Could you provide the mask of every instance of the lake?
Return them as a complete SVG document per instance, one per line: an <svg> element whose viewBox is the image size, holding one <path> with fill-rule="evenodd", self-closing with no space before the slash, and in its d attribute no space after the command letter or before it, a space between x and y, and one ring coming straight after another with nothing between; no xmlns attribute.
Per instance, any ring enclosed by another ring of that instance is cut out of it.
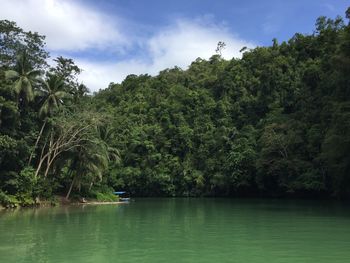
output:
<svg viewBox="0 0 350 263"><path fill-rule="evenodd" d="M200 198L196 199L175 198L159 199L144 198L135 200L129 204L92 206L94 205L0 211L0 262L13 263L28 262L32 263L47 262L69 262L80 263L95 262L197 262L286 263L311 262L324 263L350 262L350 206L330 201L310 201L234 199L215 198L211 199Z"/></svg>

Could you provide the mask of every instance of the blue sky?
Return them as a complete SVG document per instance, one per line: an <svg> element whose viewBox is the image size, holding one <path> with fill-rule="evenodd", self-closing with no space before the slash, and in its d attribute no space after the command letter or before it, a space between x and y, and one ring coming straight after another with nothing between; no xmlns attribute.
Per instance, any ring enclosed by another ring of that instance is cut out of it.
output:
<svg viewBox="0 0 350 263"><path fill-rule="evenodd" d="M218 41L225 41L227 46L222 55L227 59L240 56L239 50L244 46L270 45L272 39L276 37L279 41L288 40L295 33L313 33L315 20L321 15L333 18L337 15L343 15L350 2L342 0L296 0L292 1L274 0L265 1L251 0L218 0L214 1L204 0L180 0L176 1L142 0L0 0L0 19L7 19L15 21L24 29L36 31L47 36L47 47L53 57L60 55L73 58L84 70L81 80L93 91L106 87L109 82L120 82L129 74L157 74L160 70L177 65L185 69L196 57L209 58L214 52Z"/></svg>

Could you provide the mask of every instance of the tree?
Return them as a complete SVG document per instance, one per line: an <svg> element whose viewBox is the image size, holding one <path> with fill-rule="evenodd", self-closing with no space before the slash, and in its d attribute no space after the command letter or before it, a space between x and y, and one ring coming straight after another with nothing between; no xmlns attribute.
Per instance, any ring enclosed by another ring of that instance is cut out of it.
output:
<svg viewBox="0 0 350 263"><path fill-rule="evenodd" d="M69 170L68 174L73 176L70 186L66 195L66 199L68 200L74 185L78 185L81 189L81 184L85 182L89 184L89 188L90 190L96 180L102 180L102 173L108 168L108 164L112 161L119 162L120 156L118 149L110 145L110 143L115 137L107 121L105 119L100 123L96 123L96 134L90 134L91 136L88 140L84 140L79 146L69 152L70 159Z"/></svg>
<svg viewBox="0 0 350 263"><path fill-rule="evenodd" d="M28 165L30 165L35 151L42 135L44 130L47 123L48 117L52 116L53 111L58 109L63 103L63 98L67 96L67 94L65 91L65 84L62 78L56 75L48 73L48 76L46 80L41 82L40 88L38 91L38 95L41 100L41 106L39 112L39 116L43 117L44 121L41 128L28 162Z"/></svg>
<svg viewBox="0 0 350 263"><path fill-rule="evenodd" d="M88 183L90 190L95 180L102 180L102 175L104 171L108 168L108 164L110 161L110 152L108 151L109 147L101 140L97 138L93 140L87 140L81 145L74 150L72 154L74 156L71 160L71 163L69 167L71 173L75 174L74 175L72 180L68 191L66 195L66 199L69 199L69 197L74 185L80 185L84 181Z"/></svg>
<svg viewBox="0 0 350 263"><path fill-rule="evenodd" d="M71 92L73 95L74 100L76 103L80 101L81 99L82 98L88 94L89 93L89 89L82 83L80 84L76 87L76 88L71 91Z"/></svg>
<svg viewBox="0 0 350 263"><path fill-rule="evenodd" d="M52 126L45 143L41 150L42 153L39 160L35 175L37 177L45 161L46 163L46 168L44 174L44 178L46 178L55 160L63 153L81 146L84 142L89 140L92 133L94 133L97 123L100 122L100 117L93 113L84 111L80 112L71 112L64 110L57 115L51 118L52 122Z"/></svg>
<svg viewBox="0 0 350 263"><path fill-rule="evenodd" d="M32 66L28 60L27 55L27 50L23 50L17 57L17 61L14 70L7 70L5 73L6 79L13 80L13 87L15 94L16 92L18 102L24 101L26 102L30 102L34 100L34 87L38 82L41 74L41 70L33 69Z"/></svg>
<svg viewBox="0 0 350 263"><path fill-rule="evenodd" d="M22 29L18 27L16 23L11 21L5 20L0 20L0 68L8 69L15 66L17 62L15 57L24 50L28 51L27 52L27 59L30 65L34 68L39 69L43 69L47 67L46 59L48 58L48 52L44 49L45 43L45 37L36 33L31 32L27 32Z"/></svg>
<svg viewBox="0 0 350 263"><path fill-rule="evenodd" d="M330 19L322 17L317 20L315 32L308 35L296 33L290 40L281 42L274 39L272 45L242 50L242 58L226 60L221 56L226 43L220 41L215 55L207 59L196 59L186 71L177 67L163 70L157 76L139 75L130 75L120 84L111 83L106 89L87 96L88 90L77 78L81 70L71 59L59 57L55 60L57 65L46 72L46 82L30 82L36 96L35 103L28 103L23 107L16 107L12 84L3 72L15 69L16 54L26 46L28 66L25 72L41 68L39 62L33 54L40 51L40 40L28 43L22 39L33 37L10 23L0 24L0 60L0 114L0 191L14 194L25 189L17 187L22 175L27 182L38 182L42 189L53 188L55 193L66 192L67 199L75 189L85 194L122 187L134 195L181 196L254 195L333 196L345 198L349 197L350 181L348 174L350 163L349 155L350 41L350 24L345 24L341 18ZM20 89L19 102L27 102L25 93L28 89L28 81L16 82L23 71L19 70L12 78ZM26 165L34 138L37 155L34 174ZM35 52L31 46L34 42L38 44ZM1 25L5 25L5 30L1 32Z"/></svg>
<svg viewBox="0 0 350 263"><path fill-rule="evenodd" d="M55 75L63 81L65 85L65 90L66 92L71 94L75 97L80 95L84 95L87 91L87 87L82 84L78 84L78 77L80 73L81 75L82 69L78 67L72 59L60 56L53 60L56 62L56 66L49 69L49 72L54 75Z"/></svg>
<svg viewBox="0 0 350 263"><path fill-rule="evenodd" d="M64 80L60 76L49 73L47 79L41 83L40 90L39 88L38 94L41 100L41 106L39 111L39 115L43 117L48 116L52 116L53 111L57 109L61 105L63 104L63 99L68 95L65 89L65 85Z"/></svg>
<svg viewBox="0 0 350 263"><path fill-rule="evenodd" d="M331 175L332 189L333 194L337 196L347 197L350 196L350 178L349 174L350 164L350 157L348 153L350 150L350 102L344 102L342 103L338 103L334 105L333 114L333 121L331 127L327 132L322 147L322 158L327 162L329 175Z"/></svg>
<svg viewBox="0 0 350 263"><path fill-rule="evenodd" d="M221 56L222 56L222 52L224 48L225 50L226 44L226 43L222 41L219 41L217 45L217 47L215 51L215 52Z"/></svg>

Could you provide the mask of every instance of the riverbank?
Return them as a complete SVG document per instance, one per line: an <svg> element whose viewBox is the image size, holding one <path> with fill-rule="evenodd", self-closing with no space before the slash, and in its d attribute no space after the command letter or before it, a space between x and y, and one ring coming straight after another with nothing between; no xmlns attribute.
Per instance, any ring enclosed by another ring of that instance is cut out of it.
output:
<svg viewBox="0 0 350 263"><path fill-rule="evenodd" d="M129 202L114 201L116 202L104 202L96 201L93 201L89 202L81 202L74 204L71 205L102 205L117 204L124 204Z"/></svg>
<svg viewBox="0 0 350 263"><path fill-rule="evenodd" d="M65 197L61 196L56 196L57 203L55 203L62 206L71 205L97 205L116 204L121 204L126 202L116 201L103 201L95 199L87 199L83 198L82 200L67 200Z"/></svg>
<svg viewBox="0 0 350 263"><path fill-rule="evenodd" d="M117 200L113 201L109 200L103 201L104 200L92 199L87 199L83 198L80 200L72 199L74 200L67 199L63 196L57 196L57 195L51 200L44 200L36 199L32 204L28 205L22 205L19 203L10 203L6 205L1 205L0 203L0 210L10 209L23 208L33 208L63 206L68 206L89 205L113 205L128 203Z"/></svg>

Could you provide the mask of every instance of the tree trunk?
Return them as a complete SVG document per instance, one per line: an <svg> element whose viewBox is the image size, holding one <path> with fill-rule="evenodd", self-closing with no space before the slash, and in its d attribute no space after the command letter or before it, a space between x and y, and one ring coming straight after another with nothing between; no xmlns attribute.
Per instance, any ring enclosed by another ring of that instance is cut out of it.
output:
<svg viewBox="0 0 350 263"><path fill-rule="evenodd" d="M49 155L48 157L47 166L44 174L44 178L46 178L48 174L50 168L53 162L56 157L56 155L54 155L51 159Z"/></svg>
<svg viewBox="0 0 350 263"><path fill-rule="evenodd" d="M46 158L44 158L40 160L37 168L35 174L35 178L37 178L42 165L45 159Z"/></svg>
<svg viewBox="0 0 350 263"><path fill-rule="evenodd" d="M93 184L93 182L91 182L89 187L89 191L91 191Z"/></svg>
<svg viewBox="0 0 350 263"><path fill-rule="evenodd" d="M76 177L75 175L72 181L69 189L65 198L68 200L68 199L70 195L76 179Z"/></svg>
<svg viewBox="0 0 350 263"><path fill-rule="evenodd" d="M35 177L36 179L38 175L42 165L46 158L47 158L47 164L48 168L46 170L47 173L49 167L51 155L52 153L52 151L53 137L51 132L51 136L49 146L48 153L47 153L43 156L41 157L38 165L36 170ZM52 157L54 158L57 156ZM44 147L43 150L45 147L44 145ZM46 143L45 144L46 146Z"/></svg>
<svg viewBox="0 0 350 263"><path fill-rule="evenodd" d="M44 178L46 178L48 174L50 167L50 162L48 157L48 160L46 168L44 175Z"/></svg>
<svg viewBox="0 0 350 263"><path fill-rule="evenodd" d="M34 147L32 151L28 162L28 167L30 164L32 159L38 144L42 135L47 122L47 120L46 118L42 126L42 127L38 136Z"/></svg>

